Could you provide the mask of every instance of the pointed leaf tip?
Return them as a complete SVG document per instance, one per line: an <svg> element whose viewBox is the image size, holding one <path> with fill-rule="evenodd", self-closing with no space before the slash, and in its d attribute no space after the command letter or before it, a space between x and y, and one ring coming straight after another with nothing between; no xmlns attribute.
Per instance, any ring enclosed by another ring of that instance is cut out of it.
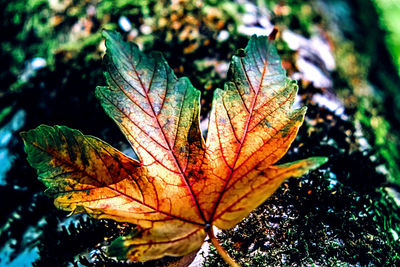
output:
<svg viewBox="0 0 400 267"><path fill-rule="evenodd" d="M122 35L118 32L116 31L103 29L102 31L102 35L106 42L107 54L111 51L109 50L113 50L115 51L111 53L114 53L118 51L118 49L121 49L120 46L130 46L134 45L135 47L135 44L131 42L125 42L123 39Z"/></svg>
<svg viewBox="0 0 400 267"><path fill-rule="evenodd" d="M310 158L309 159L309 169L312 170L316 169L317 168L326 163L329 159L328 157L312 157Z"/></svg>
<svg viewBox="0 0 400 267"><path fill-rule="evenodd" d="M292 177L300 177L309 172L316 169L327 162L329 158L327 157L312 157L292 162L285 163L280 165L276 165L277 167L282 168L293 168L293 166L296 166L298 173Z"/></svg>
<svg viewBox="0 0 400 267"><path fill-rule="evenodd" d="M105 29L102 30L102 35L106 40L109 39L116 39L114 38L121 35L116 31L109 30Z"/></svg>
<svg viewBox="0 0 400 267"><path fill-rule="evenodd" d="M270 41L274 41L276 38L278 34L278 32L279 32L277 27L274 27L272 31L269 35L268 38Z"/></svg>
<svg viewBox="0 0 400 267"><path fill-rule="evenodd" d="M24 142L26 140L26 136L27 132L26 131L22 131L18 133L20 134L19 135Z"/></svg>

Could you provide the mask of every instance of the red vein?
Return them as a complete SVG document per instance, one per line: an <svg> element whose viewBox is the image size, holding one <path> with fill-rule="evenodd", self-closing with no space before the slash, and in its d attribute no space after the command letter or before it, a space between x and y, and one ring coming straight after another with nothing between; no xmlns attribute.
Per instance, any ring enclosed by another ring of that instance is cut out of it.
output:
<svg viewBox="0 0 400 267"><path fill-rule="evenodd" d="M151 78L150 79L149 83L147 87L147 92L145 93L150 93L150 89L152 85L153 80L155 75L156 64L158 63L154 62L154 64ZM141 84L142 84L140 78L138 77ZM139 66L139 64L136 65ZM156 114L155 116L157 116Z"/></svg>
<svg viewBox="0 0 400 267"><path fill-rule="evenodd" d="M268 178L267 180L256 187L255 188L251 188L251 190L244 194L233 203L229 206L227 207L222 211L215 217L215 220L221 217L226 211L230 209L247 196L253 191L263 186L268 183L272 180L278 178L276 177L281 176L286 173L287 173L293 169L287 169L287 170L283 172L278 174L273 177Z"/></svg>
<svg viewBox="0 0 400 267"><path fill-rule="evenodd" d="M187 88L186 88L184 93L183 98L181 102L181 106L179 108L178 120L176 126L177 124L174 140L171 140L171 143L173 143L173 148L175 148L177 136L178 136L180 122L181 122L182 115L182 111L185 99L186 99Z"/></svg>
<svg viewBox="0 0 400 267"><path fill-rule="evenodd" d="M180 173L176 171L171 169L166 166L162 164L162 162L155 157L146 147L140 144L128 130L126 127L121 124L120 124L123 129L121 129L125 134L131 136L131 137L136 143L138 147L140 147L150 155L154 160L154 161L158 163L162 166L167 170L173 173L178 174ZM144 165L142 162L141 165L143 166L151 166L154 162L153 163L146 165ZM167 150L166 147L165 150Z"/></svg>
<svg viewBox="0 0 400 267"><path fill-rule="evenodd" d="M279 104L279 106L264 116L255 126L250 129L249 128L249 133L250 132L259 125L261 121L267 117L271 116L274 113L279 109L285 104L287 103L292 96L294 92L293 90L292 90L289 96L283 101ZM282 92L280 92L264 104L267 105L268 105L279 96L280 96L284 93Z"/></svg>
<svg viewBox="0 0 400 267"><path fill-rule="evenodd" d="M230 165L227 160L225 156L224 155L224 149L223 151L222 143L219 132L220 132L219 129L219 124L217 116L217 113L215 113L215 118L216 116L215 122L217 133L218 133L217 135L220 151L221 149L221 156L225 163L227 167L231 170L234 167L230 166ZM223 179L224 181L226 180L224 179ZM222 98L221 99L222 101Z"/></svg>
<svg viewBox="0 0 400 267"><path fill-rule="evenodd" d="M144 195L142 190L140 186L136 180L134 179L130 173L130 172L127 171L123 165L124 164L119 164L120 166L118 167L122 167L129 176L130 177L132 182L134 182L139 190L142 197L142 201L144 202ZM92 147L97 155L103 163L105 167L106 168L108 173L109 173L110 177L113 177L107 165L106 165L104 160L100 154L95 148L93 144L90 141L89 143ZM108 150L105 149L110 156L110 157L115 159ZM119 163L119 162L117 159L116 161Z"/></svg>
<svg viewBox="0 0 400 267"><path fill-rule="evenodd" d="M242 101L243 105L248 113L250 113L250 112L246 104L244 99L243 98L242 94L241 94L237 84L236 85L236 81L234 81L233 84L234 84L237 91Z"/></svg>
<svg viewBox="0 0 400 267"><path fill-rule="evenodd" d="M163 108L165 103L165 99L167 94L167 90L163 90L164 94L163 97L160 97L162 100L161 106L159 112L160 115ZM164 67L165 74L166 72L167 74L165 78L166 80L166 84L168 87L169 81L168 77L169 77L167 70L167 66L164 64L161 65ZM172 77L175 77L175 80L177 80L176 77L174 76ZM157 116L158 118L158 115Z"/></svg>
<svg viewBox="0 0 400 267"><path fill-rule="evenodd" d="M150 117L151 117L151 114L148 114L146 110L135 101L118 83L113 76L114 75L110 75L110 76L113 81L125 96L135 105L139 108L147 115ZM117 72L119 75L123 80L124 81L132 87L134 87L118 72ZM145 97L140 92L135 89L134 89L140 96ZM115 65L114 68L116 68Z"/></svg>
<svg viewBox="0 0 400 267"><path fill-rule="evenodd" d="M113 73L114 72L115 72L129 85L131 86L134 91L138 93L140 96L145 97L145 95L144 95L139 91L130 83L132 82L127 81L125 77L119 72L115 62L111 59L108 60L111 62L114 69ZM122 90L124 90L120 87L119 83L117 83L113 76L114 75L110 75L110 76L115 84ZM139 80L134 79L137 81ZM133 100L132 102L134 102Z"/></svg>
<svg viewBox="0 0 400 267"><path fill-rule="evenodd" d="M164 211L159 210L141 201L130 196L125 193L118 190L107 185L103 187L105 187L125 197L146 207L154 210L164 215L189 223L200 226L204 226L204 224L203 224L183 218L177 216ZM30 142L33 146L42 151L48 154L57 160L64 163L64 164L69 165L77 169L83 173L85 173L89 179L91 179L96 182L100 182L97 179L88 173L87 173L85 169L81 169L79 166L72 162L69 162L64 159L60 158L57 154L53 154L41 147L36 144L37 143ZM98 188L99 187L97 187L88 189L86 190L94 190Z"/></svg>
<svg viewBox="0 0 400 267"><path fill-rule="evenodd" d="M224 98L223 100L222 98L222 103L223 105L229 120L229 123L230 125L235 138L238 143L240 142L239 137L238 139L237 134L235 130L233 125L231 115L230 117L229 112L225 104Z"/></svg>
<svg viewBox="0 0 400 267"><path fill-rule="evenodd" d="M227 191L232 187L244 177L249 174L252 170L254 168L249 168L245 173L240 176L226 188L226 192ZM270 156L274 154L274 153L280 149L285 146L286 142L284 142L283 145L282 145L278 147L272 152L269 154L263 159L258 162L255 166L256 166L261 162L265 160ZM294 136L292 132L291 135L284 141L290 140L290 137ZM268 143L269 143L270 139L266 144L261 147L263 147ZM260 150L259 148L255 153ZM236 171L238 168L235 169L235 170ZM289 148L288 146L287 150Z"/></svg>
<svg viewBox="0 0 400 267"><path fill-rule="evenodd" d="M127 195L126 193L122 192L117 189L112 188L108 186L106 186L106 187L115 192L125 197L130 199L132 201L137 202L148 208L155 210L160 213L170 217L173 218L192 224L200 226L204 226L205 224L200 223L183 218L172 214L164 211L159 210L141 201L136 199L131 196Z"/></svg>
<svg viewBox="0 0 400 267"><path fill-rule="evenodd" d="M165 142L167 143L169 151L180 173L181 179L182 177L185 182L186 186L190 193L192 200L194 201L198 211L201 218L205 221L205 218L197 199L195 196L193 191L189 184L189 182L182 169L168 141L164 131L163 132L162 127L156 115L155 111L151 102L149 98L148 94L146 94L146 99L150 107L154 117L153 117L160 131L161 132ZM137 72L136 67L131 63L133 62L129 61L130 64L135 73L139 80L140 84L145 90L146 91L145 87Z"/></svg>
<svg viewBox="0 0 400 267"><path fill-rule="evenodd" d="M168 148L161 144L151 136L137 124L133 121L133 119L124 112L123 111L118 105L113 102L108 98L100 91L104 98L105 99L115 107L120 113L124 114L126 118L128 118L131 123L142 132L147 135L150 139L162 148L166 150L168 149ZM116 122L117 124L122 125L122 123L119 123L117 120ZM133 137L130 133L129 135ZM152 117L150 114L149 117ZM127 131L128 133L130 132L128 131Z"/></svg>
<svg viewBox="0 0 400 267"><path fill-rule="evenodd" d="M242 137L238 148L233 162L233 167L229 169L229 172L228 177L225 182L224 187L219 196L217 201L215 203L213 210L211 214L210 220L213 221L215 213L220 202L223 196L226 191L226 188L229 182L233 175L233 169L239 157L239 155L245 140L247 136L249 126L252 118L255 105L257 98L259 94L259 91L262 85L262 82L258 87L259 90L255 91L244 67L242 57L240 60L243 71L244 72L249 85L255 93L255 95L251 104L250 112L247 120L245 126L244 133ZM266 66L267 66L267 62L265 62L263 70L261 77L261 81L262 81L265 74Z"/></svg>
<svg viewBox="0 0 400 267"><path fill-rule="evenodd" d="M283 124L279 129L279 130L274 129L275 131L275 133L262 145L253 152L252 155L256 154L256 153L262 149L271 142L274 138L280 131L282 129L290 123L286 123L288 124ZM246 164L247 160L250 160L248 159L247 159L244 161L238 166L233 170L236 171L245 164ZM273 153L270 153L270 154L266 156L261 160L259 161L263 161L264 160ZM285 141L289 139L288 137ZM277 149L273 151L277 151ZM243 176L239 177L242 178L242 177ZM278 149L280 148L279 146Z"/></svg>
<svg viewBox="0 0 400 267"><path fill-rule="evenodd" d="M278 133L279 133L281 129L282 129L287 125L289 125L292 121L293 120L289 120L288 123L284 124L278 129L272 126L269 126L276 132L272 135L269 136L271 137L267 140L269 141L264 142L264 145L261 146L254 151L252 155L253 155L258 151L263 148L266 144L268 144L271 139ZM283 105L284 105L284 103L283 103L273 111L266 115L263 119L270 116ZM247 162L248 159L246 159L238 166L233 170L235 171L238 169ZM248 133L252 132L260 123L257 123L253 128L249 129ZM288 101L286 99L285 103Z"/></svg>

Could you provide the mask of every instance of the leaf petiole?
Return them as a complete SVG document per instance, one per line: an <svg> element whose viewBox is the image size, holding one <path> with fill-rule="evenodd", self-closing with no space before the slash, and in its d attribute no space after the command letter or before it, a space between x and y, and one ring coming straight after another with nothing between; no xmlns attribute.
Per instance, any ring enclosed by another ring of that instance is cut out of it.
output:
<svg viewBox="0 0 400 267"><path fill-rule="evenodd" d="M216 249L219 254L229 266L234 267L241 267L236 261L229 256L227 252L220 244L214 233L213 228L214 227L210 226L207 231L207 233L212 243Z"/></svg>

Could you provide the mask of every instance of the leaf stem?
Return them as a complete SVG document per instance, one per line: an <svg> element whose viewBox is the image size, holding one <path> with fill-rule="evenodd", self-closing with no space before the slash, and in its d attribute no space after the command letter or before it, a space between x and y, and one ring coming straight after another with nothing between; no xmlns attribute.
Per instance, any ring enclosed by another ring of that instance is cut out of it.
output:
<svg viewBox="0 0 400 267"><path fill-rule="evenodd" d="M242 267L230 257L227 252L221 245L215 235L214 236L213 226L210 226L208 230L207 229L207 233L212 243L216 249L219 254L229 266L234 267Z"/></svg>

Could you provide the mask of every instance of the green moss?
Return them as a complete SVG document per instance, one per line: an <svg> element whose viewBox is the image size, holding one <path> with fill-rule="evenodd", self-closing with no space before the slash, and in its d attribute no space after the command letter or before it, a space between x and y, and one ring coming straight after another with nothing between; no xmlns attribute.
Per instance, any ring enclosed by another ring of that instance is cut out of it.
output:
<svg viewBox="0 0 400 267"><path fill-rule="evenodd" d="M355 117L360 122L364 129L367 134L369 130L369 139L373 141L374 147L377 151L387 163L387 166L389 170L390 177L390 181L399 185L400 185L400 169L398 163L400 160L400 154L397 148L396 143L396 137L392 136L390 124L381 116L377 115L378 109L374 108L372 104L368 98L362 98Z"/></svg>
<svg viewBox="0 0 400 267"><path fill-rule="evenodd" d="M380 23L383 28L387 30L387 33L385 37L385 40L390 51L393 57L393 61L396 65L400 75L400 15L399 17L400 11L400 5L397 1L389 0L373 0L374 3L377 9L380 14Z"/></svg>

